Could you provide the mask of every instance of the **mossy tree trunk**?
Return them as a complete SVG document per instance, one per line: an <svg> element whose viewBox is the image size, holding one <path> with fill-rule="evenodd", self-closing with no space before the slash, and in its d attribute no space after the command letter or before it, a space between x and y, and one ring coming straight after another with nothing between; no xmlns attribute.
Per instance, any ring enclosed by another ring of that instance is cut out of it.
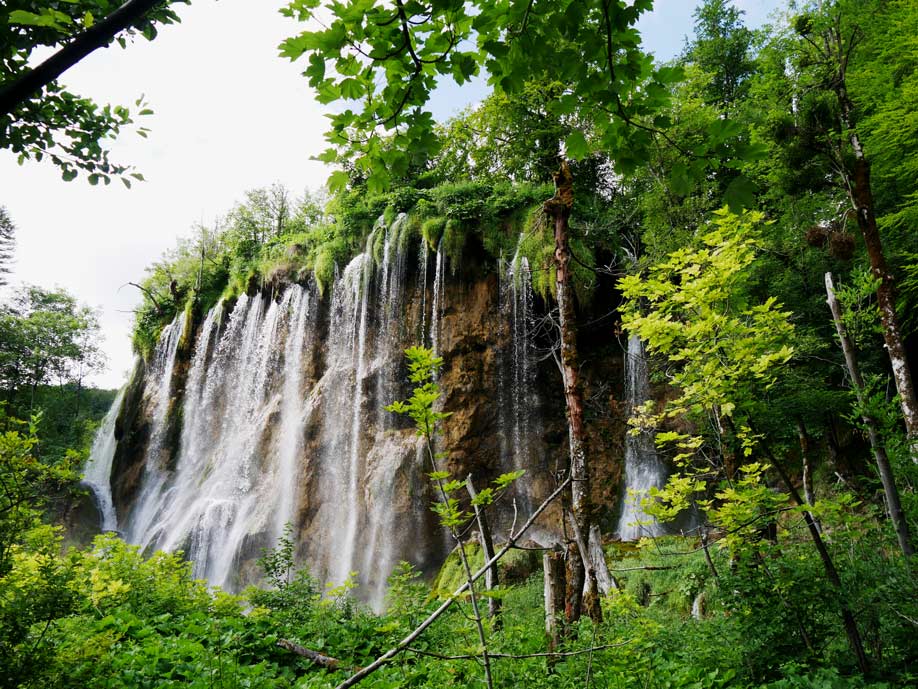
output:
<svg viewBox="0 0 918 689"><path fill-rule="evenodd" d="M912 461L918 464L918 403L906 354L904 339L896 310L896 283L887 261L877 223L875 202L871 182L871 164L857 130L855 106L847 87L847 72L853 49L856 45L860 35L861 27L855 27L847 39L842 28L842 17L839 11L833 18L832 23L822 34L822 60L832 69L828 87L837 100L842 134L850 147L850 157L841 152L838 156L845 189L849 197L852 210L867 250L871 273L878 283L876 294L884 338L908 436Z"/></svg>
<svg viewBox="0 0 918 689"><path fill-rule="evenodd" d="M591 525L590 484L585 447L582 386L580 381L576 323L570 264L572 258L569 243L569 220L574 198L572 174L566 161L562 161L559 171L554 175L556 194L544 204L544 211L553 222L555 243L554 262L556 273L556 298L558 305L560 337L559 361L563 382L569 437L571 489L571 510L580 534L589 534ZM593 567L582 559L580 550L574 541L568 547L567 599L565 605L568 622L575 622L583 612L583 593L586 574Z"/></svg>

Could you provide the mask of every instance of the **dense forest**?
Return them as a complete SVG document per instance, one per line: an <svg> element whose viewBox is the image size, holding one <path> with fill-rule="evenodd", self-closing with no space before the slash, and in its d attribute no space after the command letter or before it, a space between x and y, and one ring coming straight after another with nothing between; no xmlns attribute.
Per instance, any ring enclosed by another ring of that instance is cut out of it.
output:
<svg viewBox="0 0 918 689"><path fill-rule="evenodd" d="M331 112L325 161L334 169L325 187L299 195L277 183L251 190L213 225L200 225L132 284L142 296L134 320L135 373L120 394L85 387L85 379L103 366L97 315L67 292L26 285L9 292L0 310L0 687L491 687L800 688L908 687L918 683L918 401L913 383L918 357L918 8L911 0L792 1L756 30L730 0L701 0L680 55L663 64L644 51L636 24L652 0L472 1L293 0L283 11L298 32L279 47ZM109 161L106 138L134 124L132 112L72 95L54 80L89 50L178 21L173 2L16 1L0 10L0 148L59 167L65 179L143 181L133 167ZM487 76L488 96L445 123L426 110L438 80L465 82ZM14 253L15 220L0 206L0 278ZM298 506L309 474L345 477ZM217 485L221 466L191 460L239 457L229 486ZM208 494L227 511L184 525ZM327 518L328 502L350 503L363 520ZM404 454L381 489L385 453ZM404 534L386 555L376 529ZM28 57L41 46L60 51L36 68ZM257 471L270 488L242 488ZM81 475L95 486L95 511Z"/></svg>

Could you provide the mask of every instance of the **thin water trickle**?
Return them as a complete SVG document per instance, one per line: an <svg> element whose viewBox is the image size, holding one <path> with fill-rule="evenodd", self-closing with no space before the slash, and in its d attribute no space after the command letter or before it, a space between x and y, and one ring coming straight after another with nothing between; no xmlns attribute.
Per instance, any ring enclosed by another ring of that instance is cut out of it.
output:
<svg viewBox="0 0 918 689"><path fill-rule="evenodd" d="M499 380L502 470L506 472L527 470L527 474L517 482L515 493L520 508L526 511L531 509L532 469L540 464L538 454L541 450L538 439L541 435L541 420L536 389L536 368L533 353L533 297L528 259L520 255L519 246L512 260L501 266L500 303L504 330L507 336L507 343L503 351Z"/></svg>
<svg viewBox="0 0 918 689"><path fill-rule="evenodd" d="M440 353L440 323L443 307L442 301L445 275L444 264L445 257L442 248L442 238L437 248L433 291L433 295L431 305L431 319L430 336L431 348L437 357Z"/></svg>

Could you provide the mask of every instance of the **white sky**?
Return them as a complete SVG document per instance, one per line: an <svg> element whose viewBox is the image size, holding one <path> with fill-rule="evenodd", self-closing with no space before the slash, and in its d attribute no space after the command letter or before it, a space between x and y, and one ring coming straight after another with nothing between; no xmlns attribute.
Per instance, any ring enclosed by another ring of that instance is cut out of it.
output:
<svg viewBox="0 0 918 689"><path fill-rule="evenodd" d="M124 51L117 47L95 52L70 70L62 80L72 89L99 102L131 104L143 93L155 113L142 121L152 132L147 140L132 134L122 136L113 149L112 160L134 164L147 180L127 191L120 182L92 187L83 176L66 184L51 163L18 165L10 152L0 150L0 204L5 205L18 228L13 280L68 289L83 302L100 309L109 367L91 382L100 387L120 387L131 364L131 310L141 298L136 289L123 284L141 279L145 267L167 250L197 222L212 223L249 189L280 181L296 193L323 185L329 170L309 158L325 149L323 107L313 101L299 66L277 56L277 45L301 27L277 13L281 0L195 0L191 6L176 6L183 23L163 28L153 43L141 39ZM645 45L663 60L679 52L692 28L693 0L657 0L657 9L640 22ZM441 119L480 99L485 91L480 81L470 88L449 87L436 94L433 111ZM780 0L736 0L750 26L760 25Z"/></svg>

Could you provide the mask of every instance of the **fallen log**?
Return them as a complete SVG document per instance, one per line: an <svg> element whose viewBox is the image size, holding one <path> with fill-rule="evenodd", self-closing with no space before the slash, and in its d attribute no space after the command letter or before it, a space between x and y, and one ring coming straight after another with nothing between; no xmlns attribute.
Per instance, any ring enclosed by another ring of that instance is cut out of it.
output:
<svg viewBox="0 0 918 689"><path fill-rule="evenodd" d="M338 659L327 656L285 639L279 639L276 644L277 646L308 659L315 663L324 667L330 670L334 670L338 669L340 662Z"/></svg>

